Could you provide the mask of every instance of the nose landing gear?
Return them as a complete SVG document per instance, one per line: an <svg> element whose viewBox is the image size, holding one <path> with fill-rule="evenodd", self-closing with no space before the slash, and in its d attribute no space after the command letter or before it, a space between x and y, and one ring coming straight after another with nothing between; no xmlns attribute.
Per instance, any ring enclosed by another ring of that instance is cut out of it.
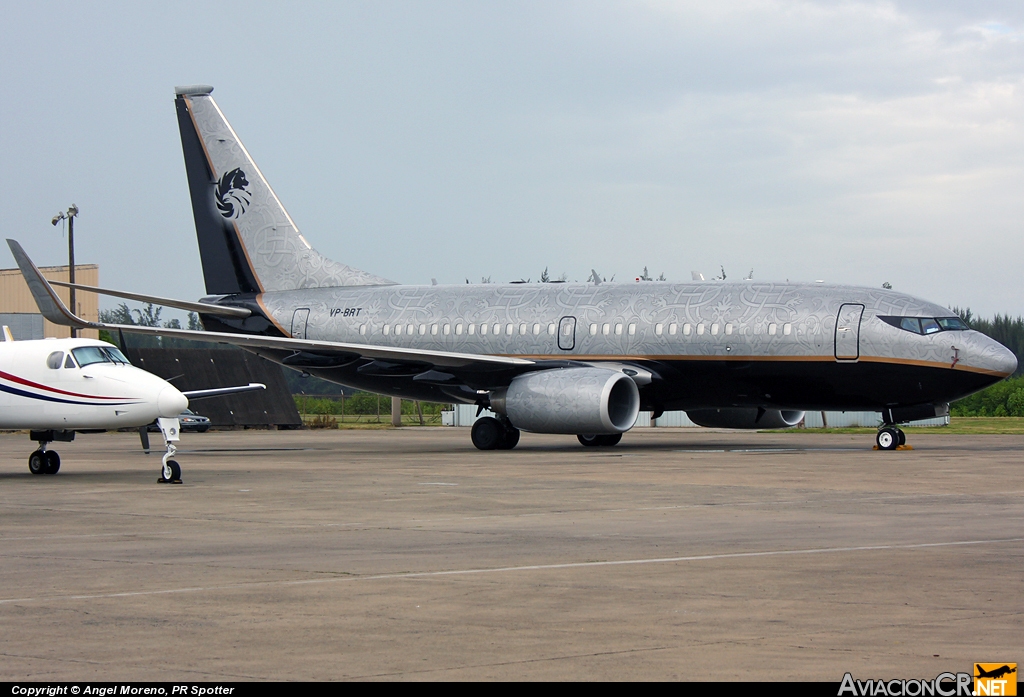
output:
<svg viewBox="0 0 1024 697"><path fill-rule="evenodd" d="M166 445L166 451L162 458L162 466L161 477L156 481L160 483L182 483L180 465L173 458L176 453L176 442L180 440L180 425L177 418L159 418L157 422Z"/></svg>
<svg viewBox="0 0 1024 697"><path fill-rule="evenodd" d="M906 438L905 433L901 429L894 425L885 425L876 433L876 449L885 450L912 449L912 447L906 445Z"/></svg>

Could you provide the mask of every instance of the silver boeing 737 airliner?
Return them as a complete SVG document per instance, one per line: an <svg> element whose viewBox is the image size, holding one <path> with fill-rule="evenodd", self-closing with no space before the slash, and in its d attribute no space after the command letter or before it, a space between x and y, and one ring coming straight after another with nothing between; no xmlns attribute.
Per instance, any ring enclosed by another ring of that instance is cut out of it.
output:
<svg viewBox="0 0 1024 697"><path fill-rule="evenodd" d="M408 287L324 258L303 237L213 99L211 86L178 87L175 101L207 293L199 303L80 286L76 287L200 312L206 332L88 323L70 314L16 243L10 245L45 317L66 324L212 340L237 345L278 363L344 385L403 398L476 404L496 414L476 421L471 440L480 449L508 449L517 444L520 430L577 435L584 445L611 446L634 425L639 411L685 410L700 425L738 428L782 428L798 424L804 410L877 410L882 416L876 442L881 449L894 449L905 441L898 424L948 413L948 403L1008 377L1018 366L1014 353L968 326L942 306L889 290L835 285L757 282L500 284Z"/></svg>

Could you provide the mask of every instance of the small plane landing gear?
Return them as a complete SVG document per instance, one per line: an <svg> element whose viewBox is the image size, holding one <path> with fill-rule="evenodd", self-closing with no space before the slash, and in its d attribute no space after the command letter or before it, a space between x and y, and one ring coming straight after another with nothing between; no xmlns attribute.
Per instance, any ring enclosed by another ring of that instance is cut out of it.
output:
<svg viewBox="0 0 1024 697"><path fill-rule="evenodd" d="M508 450L512 449L518 444L520 437L520 431L513 426L507 418L484 417L477 420L472 427L471 438L474 446L481 450L492 450L497 449Z"/></svg>
<svg viewBox="0 0 1024 697"><path fill-rule="evenodd" d="M162 466L161 477L156 481L160 483L182 483L180 465L173 458L176 453L176 443L180 438L180 425L177 418L159 418L157 422L166 444L166 451L162 459Z"/></svg>
<svg viewBox="0 0 1024 697"><path fill-rule="evenodd" d="M580 443L586 447L611 447L617 445L621 440L623 434L600 434L596 435L590 434L579 434L577 437Z"/></svg>
<svg viewBox="0 0 1024 697"><path fill-rule="evenodd" d="M901 447L906 447L906 435L901 429L893 425L886 425L879 429L876 435L876 447L880 450L895 450Z"/></svg>
<svg viewBox="0 0 1024 697"><path fill-rule="evenodd" d="M47 445L54 441L70 442L74 440L75 431L58 431L48 430L46 431L30 431L30 439L39 443L38 449L31 453L28 460L29 471L35 475L54 475L60 470L60 458L57 452L46 450Z"/></svg>

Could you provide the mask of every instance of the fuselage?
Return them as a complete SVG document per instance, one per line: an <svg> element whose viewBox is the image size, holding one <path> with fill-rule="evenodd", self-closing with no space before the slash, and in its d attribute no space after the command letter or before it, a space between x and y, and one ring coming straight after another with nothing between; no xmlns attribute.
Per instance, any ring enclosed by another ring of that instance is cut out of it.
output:
<svg viewBox="0 0 1024 697"><path fill-rule="evenodd" d="M630 284L519 284L456 286L371 286L318 288L272 292L220 300L253 308L257 315L242 322L203 316L208 329L280 334L304 339L531 358L538 361L633 365L641 370L641 401L647 409L690 409L706 407L748 407L879 410L896 406L947 402L972 393L1013 373L1017 361L1010 350L959 323L950 309L892 290L833 285L753 282L645 283ZM292 356L291 366L340 383L387 394L440 401L473 401L472 392L417 378L415 367L393 371L361 361L324 363ZM289 365L287 352L259 351L263 355ZM468 388L487 389L489 380L483 376ZM903 326L901 318L918 319Z"/></svg>
<svg viewBox="0 0 1024 697"><path fill-rule="evenodd" d="M133 366L110 344L92 339L50 339L0 342L0 429L69 430L113 429L145 425L160 416L176 417L189 401L174 387L161 378Z"/></svg>

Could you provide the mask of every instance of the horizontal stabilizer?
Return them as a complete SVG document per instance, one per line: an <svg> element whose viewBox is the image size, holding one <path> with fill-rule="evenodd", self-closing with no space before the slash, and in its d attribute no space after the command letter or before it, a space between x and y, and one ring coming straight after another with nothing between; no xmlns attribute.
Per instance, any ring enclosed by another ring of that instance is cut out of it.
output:
<svg viewBox="0 0 1024 697"><path fill-rule="evenodd" d="M197 302L185 301L156 296L152 296L79 284L50 280L50 285L74 288L78 290L143 302L156 304L194 312L240 318L249 317L252 313L248 309Z"/></svg>
<svg viewBox="0 0 1024 697"><path fill-rule="evenodd" d="M101 329L154 336L165 336L197 341L221 343L251 349L262 348L295 352L311 352L321 355L342 353L368 359L423 364L456 368L485 369L506 368L526 369L535 365L534 361L522 358L397 347L255 335L213 332L91 322L81 319L69 311L17 241L8 239L8 243L28 284L36 303L45 318L56 324L81 328Z"/></svg>

